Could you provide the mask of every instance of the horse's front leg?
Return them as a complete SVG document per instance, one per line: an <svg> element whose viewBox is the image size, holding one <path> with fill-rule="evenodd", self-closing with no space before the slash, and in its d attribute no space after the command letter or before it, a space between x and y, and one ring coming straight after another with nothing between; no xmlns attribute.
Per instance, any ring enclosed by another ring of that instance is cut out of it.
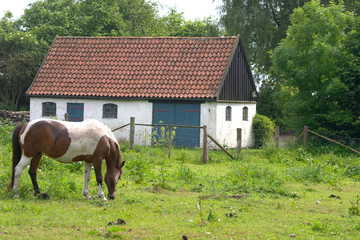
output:
<svg viewBox="0 0 360 240"><path fill-rule="evenodd" d="M41 193L38 185L37 178L37 172L40 162L42 155L43 154L39 153L31 160L31 163L29 171L30 178L31 178L34 189L34 194L36 197L36 195Z"/></svg>
<svg viewBox="0 0 360 240"><path fill-rule="evenodd" d="M31 158L24 155L23 154L19 162L16 166L14 172L14 179L13 190L15 194L14 196L15 198L19 198L18 188L19 184L19 179L23 170L27 167L31 160Z"/></svg>
<svg viewBox="0 0 360 240"><path fill-rule="evenodd" d="M87 199L91 199L91 195L90 197L88 188L90 180L91 174L92 163L86 163L85 161L84 172L84 186L82 191L82 195Z"/></svg>
<svg viewBox="0 0 360 240"><path fill-rule="evenodd" d="M97 183L98 187L98 197L104 200L104 201L108 201L107 200L105 197L102 187L103 178L102 173L102 158L99 158L93 161L93 162L96 178Z"/></svg>

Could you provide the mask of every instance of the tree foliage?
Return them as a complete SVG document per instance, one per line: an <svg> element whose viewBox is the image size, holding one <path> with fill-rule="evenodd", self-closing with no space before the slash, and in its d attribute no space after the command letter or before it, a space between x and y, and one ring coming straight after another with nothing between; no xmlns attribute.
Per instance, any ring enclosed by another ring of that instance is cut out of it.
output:
<svg viewBox="0 0 360 240"><path fill-rule="evenodd" d="M21 18L22 24L25 28L50 44L54 39L56 35L69 36L150 36L167 34L161 27L161 20L157 16L156 4L149 3L143 0L95 0L47 0L43 1L37 1L25 10L24 14Z"/></svg>
<svg viewBox="0 0 360 240"><path fill-rule="evenodd" d="M311 128L346 135L355 135L360 133L359 111L354 107L360 105L359 99L354 95L359 94L359 66L359 54L354 49L359 49L358 32L353 28L356 20L353 14L346 12L343 4L332 3L325 8L319 1L312 1L295 10L291 17L291 25L288 29L286 37L272 53L273 72L280 83L292 89L292 97L285 105L285 110L288 114L288 125L298 128L308 124Z"/></svg>
<svg viewBox="0 0 360 240"><path fill-rule="evenodd" d="M168 15L164 17L158 16L158 3L145 0L39 0L29 5L19 20L12 20L9 14L1 20L0 27L1 54L0 77L2 85L0 90L1 100L8 109L16 109L20 98L24 95L25 91L30 85L48 49L57 35L66 36L180 36L198 37L220 36L221 32L216 24L210 19L191 21L186 21L181 13L171 8Z"/></svg>
<svg viewBox="0 0 360 240"><path fill-rule="evenodd" d="M21 31L16 27L16 23L12 19L11 13L7 13L0 21L0 99L6 109L16 109L20 99L23 95L25 90L29 87L37 71L47 46L43 41L38 41L36 37L30 33Z"/></svg>
<svg viewBox="0 0 360 240"><path fill-rule="evenodd" d="M170 9L169 14L161 19L163 20L165 26L164 26L167 30L168 36L179 37L179 36L196 37L214 37L221 36L222 33L217 24L213 22L210 18L205 18L204 20L186 21L182 13L178 13L175 9Z"/></svg>
<svg viewBox="0 0 360 240"><path fill-rule="evenodd" d="M301 7L311 0L226 0L222 0L220 21L229 35L240 35L250 62L255 68L255 73L267 74L271 65L271 61L268 52L274 49L282 39L286 37L286 31L290 23L290 16L295 8ZM356 13L360 13L360 4L358 0L344 0L346 8ZM331 0L321 0L321 4L329 5Z"/></svg>

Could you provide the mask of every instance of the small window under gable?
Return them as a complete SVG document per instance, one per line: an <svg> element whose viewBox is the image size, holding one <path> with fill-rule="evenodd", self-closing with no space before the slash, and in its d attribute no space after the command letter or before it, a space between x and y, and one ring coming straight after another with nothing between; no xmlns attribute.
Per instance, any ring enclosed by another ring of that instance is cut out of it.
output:
<svg viewBox="0 0 360 240"><path fill-rule="evenodd" d="M226 121L231 121L231 108L232 107L228 106L226 108Z"/></svg>
<svg viewBox="0 0 360 240"><path fill-rule="evenodd" d="M117 118L117 106L116 104L108 103L109 104L104 104L103 107L103 118Z"/></svg>
<svg viewBox="0 0 360 240"><path fill-rule="evenodd" d="M244 107L243 110L243 121L248 121L248 107Z"/></svg>
<svg viewBox="0 0 360 240"><path fill-rule="evenodd" d="M42 105L42 116L56 116L56 103L52 102L43 102Z"/></svg>

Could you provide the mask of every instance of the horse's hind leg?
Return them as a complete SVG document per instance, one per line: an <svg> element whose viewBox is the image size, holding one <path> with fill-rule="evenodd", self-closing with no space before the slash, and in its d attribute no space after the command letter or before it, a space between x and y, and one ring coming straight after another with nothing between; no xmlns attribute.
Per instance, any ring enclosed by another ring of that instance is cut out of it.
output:
<svg viewBox="0 0 360 240"><path fill-rule="evenodd" d="M39 166L42 155L43 154L39 153L31 160L31 166L30 164L29 174L31 178L34 189L34 195L36 195L41 193L37 182L37 170Z"/></svg>
<svg viewBox="0 0 360 240"><path fill-rule="evenodd" d="M84 186L82 191L82 195L86 197L86 199L91 199L91 195L90 197L89 192L88 188L90 180L91 174L91 170L92 164L90 163L86 163L85 161L84 172Z"/></svg>
<svg viewBox="0 0 360 240"><path fill-rule="evenodd" d="M14 173L14 180L13 189L15 193L15 196L13 197L17 198L19 197L18 190L19 183L19 179L21 175L21 174L24 169L30 162L32 158L28 157L27 157L24 155L23 154L18 164L16 165Z"/></svg>

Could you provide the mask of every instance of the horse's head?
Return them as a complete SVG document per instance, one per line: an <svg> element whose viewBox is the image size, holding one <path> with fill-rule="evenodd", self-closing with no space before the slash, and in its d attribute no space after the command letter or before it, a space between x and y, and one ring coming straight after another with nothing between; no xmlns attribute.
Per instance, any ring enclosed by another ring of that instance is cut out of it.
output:
<svg viewBox="0 0 360 240"><path fill-rule="evenodd" d="M117 150L115 155L112 159L114 160L114 162L110 164L108 164L107 169L105 176L105 182L107 186L108 190L108 198L113 200L114 199L115 199L116 190L116 186L118 181L121 177L123 174L123 169L122 169L126 161L122 161L120 151L118 146L117 145Z"/></svg>

